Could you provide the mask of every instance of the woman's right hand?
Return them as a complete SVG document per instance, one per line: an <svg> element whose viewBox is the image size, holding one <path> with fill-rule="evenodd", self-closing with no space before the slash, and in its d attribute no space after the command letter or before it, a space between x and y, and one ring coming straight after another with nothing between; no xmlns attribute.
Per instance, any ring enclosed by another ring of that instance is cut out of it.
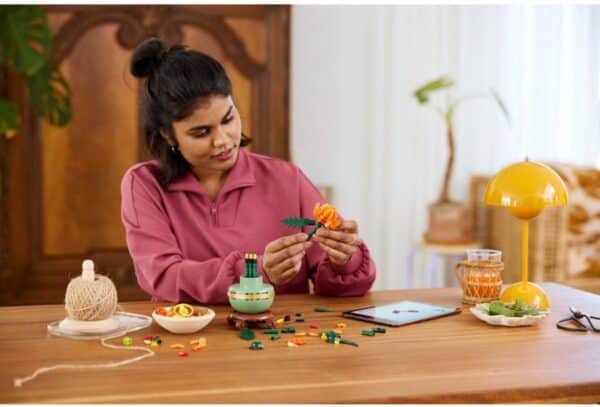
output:
<svg viewBox="0 0 600 407"><path fill-rule="evenodd" d="M263 270L267 275L271 282L276 285L284 284L292 280L300 270L306 249L310 247L312 243L311 241L306 241L307 237L307 233L299 233L297 234L283 237L275 240L266 245L263 257Z"/></svg>

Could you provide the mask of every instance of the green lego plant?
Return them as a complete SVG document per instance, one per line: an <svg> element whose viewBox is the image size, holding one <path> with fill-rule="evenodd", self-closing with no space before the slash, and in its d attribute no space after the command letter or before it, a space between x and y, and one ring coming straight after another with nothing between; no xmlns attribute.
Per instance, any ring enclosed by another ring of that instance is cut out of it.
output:
<svg viewBox="0 0 600 407"><path fill-rule="evenodd" d="M453 126L455 113L458 106L465 101L480 98L492 98L497 104L510 126L510 119L508 110L497 92L491 87L489 93L469 95L455 98L448 97L446 107L434 106L429 105L435 112L439 114L446 124L446 129L448 148L448 158L443 183L437 203L447 203L452 202L449 196L449 187L454 165L455 146ZM428 105L432 93L443 90L447 90L454 86L454 82L449 77L440 77L423 85L414 91L413 95L421 105Z"/></svg>

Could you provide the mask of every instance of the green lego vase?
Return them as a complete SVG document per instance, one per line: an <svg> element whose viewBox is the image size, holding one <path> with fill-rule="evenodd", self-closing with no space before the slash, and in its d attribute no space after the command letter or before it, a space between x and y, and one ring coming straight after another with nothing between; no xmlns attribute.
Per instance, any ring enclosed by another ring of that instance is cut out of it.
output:
<svg viewBox="0 0 600 407"><path fill-rule="evenodd" d="M240 276L240 284L235 284L229 287L228 296L230 305L238 312L246 314L256 314L264 312L270 308L274 300L274 289L272 285L264 283L261 276L253 277L248 277Z"/></svg>

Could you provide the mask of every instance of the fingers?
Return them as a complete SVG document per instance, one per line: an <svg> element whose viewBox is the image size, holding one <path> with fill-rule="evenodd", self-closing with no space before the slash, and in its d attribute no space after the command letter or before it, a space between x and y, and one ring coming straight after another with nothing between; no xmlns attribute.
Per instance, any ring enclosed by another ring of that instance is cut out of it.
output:
<svg viewBox="0 0 600 407"><path fill-rule="evenodd" d="M271 268L276 266L299 254L303 255L307 248L311 246L312 242L306 241L307 235L303 233L295 235L287 236L269 243L265 249L266 258L263 263L265 267Z"/></svg>
<svg viewBox="0 0 600 407"><path fill-rule="evenodd" d="M332 248L323 244L321 244L322 249L326 252L331 262L338 264L346 264L350 258L351 254L344 253L338 250Z"/></svg>
<svg viewBox="0 0 600 407"><path fill-rule="evenodd" d="M320 245L322 249L326 252L331 261L338 264L345 264L351 257L353 253L357 250L357 246L360 244L360 240L358 236L358 226L356 222L352 220L345 220L342 224L340 228L336 230L329 230L325 228L320 228L317 232L314 238Z"/></svg>

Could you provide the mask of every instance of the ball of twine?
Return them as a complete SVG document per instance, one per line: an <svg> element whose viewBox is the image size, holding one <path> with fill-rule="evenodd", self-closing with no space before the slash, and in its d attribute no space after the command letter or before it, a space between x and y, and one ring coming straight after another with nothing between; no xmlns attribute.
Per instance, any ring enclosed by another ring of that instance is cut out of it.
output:
<svg viewBox="0 0 600 407"><path fill-rule="evenodd" d="M74 320L85 321L94 321L108 319L113 315L117 307L117 291L112 280L105 276L96 274L93 282L77 277L71 280L68 285L65 296L65 308L69 317Z"/></svg>

